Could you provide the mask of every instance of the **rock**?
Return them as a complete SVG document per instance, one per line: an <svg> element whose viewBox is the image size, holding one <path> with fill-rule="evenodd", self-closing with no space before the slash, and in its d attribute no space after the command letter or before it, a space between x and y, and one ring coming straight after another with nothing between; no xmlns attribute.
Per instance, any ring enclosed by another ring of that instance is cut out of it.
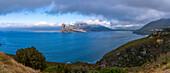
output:
<svg viewBox="0 0 170 73"><path fill-rule="evenodd" d="M62 25L62 30L68 27L66 26L68 25L62 24Z"/></svg>
<svg viewBox="0 0 170 73"><path fill-rule="evenodd" d="M3 45L1 44L0 44L1 47Z"/></svg>

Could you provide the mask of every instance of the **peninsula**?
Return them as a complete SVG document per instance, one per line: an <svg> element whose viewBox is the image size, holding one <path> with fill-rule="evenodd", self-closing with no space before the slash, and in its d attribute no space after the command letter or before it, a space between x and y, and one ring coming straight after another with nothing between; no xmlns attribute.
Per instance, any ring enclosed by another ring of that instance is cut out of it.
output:
<svg viewBox="0 0 170 73"><path fill-rule="evenodd" d="M81 23L81 24L72 25L68 26L66 24L62 24L62 30L61 28L60 32L65 33L78 32L90 32L103 31L115 31L111 28L100 25L89 25L85 23Z"/></svg>

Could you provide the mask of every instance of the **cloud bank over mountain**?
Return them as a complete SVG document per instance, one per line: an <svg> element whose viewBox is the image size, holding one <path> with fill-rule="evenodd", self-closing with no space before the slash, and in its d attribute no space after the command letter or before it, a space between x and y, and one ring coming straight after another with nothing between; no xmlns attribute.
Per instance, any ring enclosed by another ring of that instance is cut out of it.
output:
<svg viewBox="0 0 170 73"><path fill-rule="evenodd" d="M95 16L100 20L104 20L111 21L109 22L113 25L117 24L118 25L137 25L144 24L150 21L162 18L166 18L170 16L170 8L169 10L170 5L170 1L168 0L0 0L0 14L6 14L14 12L27 11L36 11L36 9L46 7L48 7L48 10L43 11L46 12L48 14L56 14L75 13L90 16Z"/></svg>

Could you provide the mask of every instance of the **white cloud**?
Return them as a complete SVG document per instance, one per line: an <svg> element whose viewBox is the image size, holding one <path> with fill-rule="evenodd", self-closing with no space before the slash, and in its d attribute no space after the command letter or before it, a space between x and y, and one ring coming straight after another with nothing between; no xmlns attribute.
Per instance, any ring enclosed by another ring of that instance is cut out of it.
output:
<svg viewBox="0 0 170 73"><path fill-rule="evenodd" d="M119 27L123 28L126 28L136 26L141 26L139 25L116 25L111 27L115 28Z"/></svg>
<svg viewBox="0 0 170 73"><path fill-rule="evenodd" d="M0 28L17 28L20 27L18 28L23 27L54 27L61 26L61 24L51 23L49 23L45 21L39 21L41 22L27 24L21 23L7 23L9 22L0 23Z"/></svg>
<svg viewBox="0 0 170 73"><path fill-rule="evenodd" d="M106 21L102 20L104 21L98 20L85 20L83 21L78 21L75 23L86 23L90 25L102 25L108 27L110 27L111 23L110 25L110 21Z"/></svg>
<svg viewBox="0 0 170 73"><path fill-rule="evenodd" d="M124 28L136 26L140 26L142 24L130 24L127 22L122 22L117 20L113 20L110 22L111 21L97 20L84 20L82 21L69 22L57 23L50 23L45 21L41 21L36 23L29 24L17 23L11 23L5 22L0 24L0 28L15 28L30 27L55 27L62 26L63 23L67 25L73 25L81 23L86 23L90 25L101 25L106 27L115 28L119 27ZM126 24L127 25L122 25L122 24ZM115 24L112 24L113 23Z"/></svg>

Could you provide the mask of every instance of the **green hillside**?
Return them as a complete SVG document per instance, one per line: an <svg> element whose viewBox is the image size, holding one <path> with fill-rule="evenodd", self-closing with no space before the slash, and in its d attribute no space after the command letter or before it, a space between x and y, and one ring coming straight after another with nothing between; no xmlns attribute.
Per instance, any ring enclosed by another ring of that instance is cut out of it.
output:
<svg viewBox="0 0 170 73"><path fill-rule="evenodd" d="M159 19L161 20L154 21L147 24L145 26L138 30L134 31L134 33L145 35L148 35L156 31L159 31L163 29L164 28L170 27L170 19Z"/></svg>
<svg viewBox="0 0 170 73"><path fill-rule="evenodd" d="M170 58L170 57L167 56L170 51L170 32L167 31L167 28L166 31L160 31L153 33L147 37L140 39L135 40L125 44L114 50L104 55L104 57L99 61L96 63L99 65L107 66L112 67L141 67L148 63L152 63L157 64L167 63ZM148 66L151 67L153 67L153 65Z"/></svg>

